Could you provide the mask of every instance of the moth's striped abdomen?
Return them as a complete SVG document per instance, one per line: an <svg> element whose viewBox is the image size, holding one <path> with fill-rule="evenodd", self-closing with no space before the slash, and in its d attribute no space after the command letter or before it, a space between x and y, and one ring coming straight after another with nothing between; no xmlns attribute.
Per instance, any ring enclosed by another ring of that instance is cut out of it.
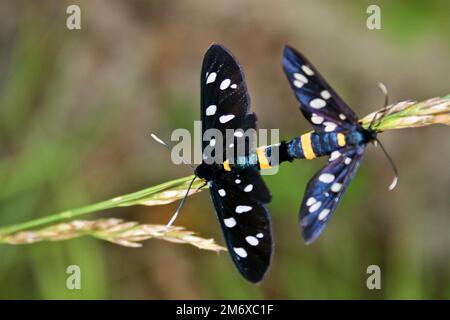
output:
<svg viewBox="0 0 450 320"><path fill-rule="evenodd" d="M287 142L287 153L290 158L295 159L313 159L322 156L331 154L332 152L346 146L346 141L344 133L337 132L323 133L309 132Z"/></svg>

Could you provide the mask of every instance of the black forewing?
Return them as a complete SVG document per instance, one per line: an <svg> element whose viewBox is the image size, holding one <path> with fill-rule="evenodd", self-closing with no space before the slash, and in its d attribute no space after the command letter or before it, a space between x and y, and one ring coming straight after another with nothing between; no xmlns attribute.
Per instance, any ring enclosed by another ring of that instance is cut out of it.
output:
<svg viewBox="0 0 450 320"><path fill-rule="evenodd" d="M338 156L336 154L332 155L331 161L310 180L307 186L300 210L300 224L305 242L311 243L320 235L339 204L349 184L357 170L361 162L364 152L365 146L359 146L354 148L335 151L339 153Z"/></svg>
<svg viewBox="0 0 450 320"><path fill-rule="evenodd" d="M302 55L294 49L285 45L283 56L283 68L290 84L300 104L301 111L317 132L321 132L342 131L358 125L358 120L356 115L331 87L320 74L314 66Z"/></svg>
<svg viewBox="0 0 450 320"><path fill-rule="evenodd" d="M204 57L201 75L201 109L202 133L208 129L219 129L224 135L226 129L232 129L243 128L243 121L248 128L255 128L256 118L253 113L249 113L250 101L242 69L237 60L227 49L218 44L213 44L207 51ZM204 140L202 150L209 143Z"/></svg>

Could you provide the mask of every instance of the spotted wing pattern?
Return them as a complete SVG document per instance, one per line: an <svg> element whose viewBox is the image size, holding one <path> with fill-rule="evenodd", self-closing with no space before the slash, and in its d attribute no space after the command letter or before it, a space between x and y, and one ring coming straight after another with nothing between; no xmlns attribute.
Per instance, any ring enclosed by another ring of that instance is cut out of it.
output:
<svg viewBox="0 0 450 320"><path fill-rule="evenodd" d="M283 68L290 84L300 104L300 109L304 116L313 126L316 132L322 132L343 131L358 125L358 120L356 115L330 86L311 63L307 59L294 49L285 45L283 56Z"/></svg>
<svg viewBox="0 0 450 320"><path fill-rule="evenodd" d="M272 250L271 221L266 205L271 200L271 196L259 173L257 164L241 169L235 167L230 171L225 171L219 166L212 164L216 173L210 182L210 192L229 252L237 268L246 279L252 282L258 282L262 280L270 265ZM209 129L218 129L225 138L225 129L241 130L256 129L256 118L254 114L249 112L250 102L243 73L239 64L229 51L222 46L216 44L211 46L205 55L201 76L201 107L202 133ZM202 151L209 145L214 146L216 141L204 141ZM234 142L241 138L237 133ZM231 148L224 145L224 153L226 148ZM246 147L247 155L250 150Z"/></svg>
<svg viewBox="0 0 450 320"><path fill-rule="evenodd" d="M262 280L270 265L273 247L271 229L271 220L267 209L266 204L270 199L270 194L260 177L258 172L249 173L247 172L231 172L226 175L226 178L212 181L210 185L210 192L229 252L236 266L242 275L250 281L256 283ZM250 168L245 171L255 171Z"/></svg>
<svg viewBox="0 0 450 320"><path fill-rule="evenodd" d="M221 45L215 44L209 48L204 57L201 75L201 109L202 131L209 129L217 129L224 133L226 129L237 129L242 127L244 120L246 128L255 128L256 124L256 118L254 114L249 112L250 106L250 101L244 76L242 69L238 62L231 53ZM203 142L203 148L209 143Z"/></svg>
<svg viewBox="0 0 450 320"><path fill-rule="evenodd" d="M308 184L306 190L300 210L300 223L304 239L306 243L311 243L320 235L339 204L345 191L357 170L363 157L365 146L357 147L334 152L330 158L330 162L311 179Z"/></svg>

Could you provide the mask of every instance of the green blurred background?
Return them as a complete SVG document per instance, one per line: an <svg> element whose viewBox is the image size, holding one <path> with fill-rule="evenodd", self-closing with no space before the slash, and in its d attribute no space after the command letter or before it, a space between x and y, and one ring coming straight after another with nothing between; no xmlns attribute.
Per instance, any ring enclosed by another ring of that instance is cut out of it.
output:
<svg viewBox="0 0 450 320"><path fill-rule="evenodd" d="M199 75L203 54L212 42L221 42L236 55L244 67L254 110L258 114L260 128L280 128L281 138L287 139L311 129L298 110L296 101L282 71L280 62L283 45L288 42L307 56L360 117L381 107L383 98L375 82L382 81L388 86L392 102L408 99L420 100L448 93L450 81L450 1L239 1L11 1L0 2L0 226L24 221L53 212L83 205L140 189L190 174L186 168L172 164L168 153L149 137L150 130L167 139L173 129L181 127L192 129L194 120L199 120ZM0 299L29 298L36 299L79 298L85 299L272 298L280 299L337 298L369 299L382 298L412 299L450 298L449 138L447 127L437 126L383 133L380 137L396 162L401 176L397 190L387 191L392 176L390 167L379 150L369 146L363 165L351 184L339 209L321 238L309 247L302 242L297 221L298 209L307 181L326 161L300 161L283 165L279 173L265 178L273 193L272 214L276 246L272 267L264 283L258 286L247 283L235 269L227 253L216 254L187 246L149 239L141 249L126 248L89 238L53 243L0 247ZM208 192L189 198L176 224L223 242L221 233ZM149 223L167 223L177 204L155 207L134 207L110 210L90 217L117 217ZM82 273L82 290L67 290L65 269L70 264L80 265ZM66 27L66 9L71 3L81 6L82 30L69 31ZM382 274L382 290L366 289L366 268L373 264L380 265ZM382 30L368 30L366 8L370 3L381 6Z"/></svg>

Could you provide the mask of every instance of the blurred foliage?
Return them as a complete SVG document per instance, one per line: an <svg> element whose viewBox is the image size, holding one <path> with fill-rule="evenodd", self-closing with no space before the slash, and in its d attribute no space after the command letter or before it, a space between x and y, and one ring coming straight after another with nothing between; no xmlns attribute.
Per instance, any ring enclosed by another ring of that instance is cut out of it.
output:
<svg viewBox="0 0 450 320"><path fill-rule="evenodd" d="M260 128L280 128L282 137L287 139L311 128L298 112L297 104L280 68L280 56L284 42L293 45L308 57L360 116L380 108L382 97L375 85L376 81L386 82L393 102L409 99L422 100L447 93L450 80L450 33L448 1L256 1L169 1L77 1L82 11L82 31L68 31L65 26L67 2L1 1L0 57L0 226L30 220L38 214L75 207L186 175L186 167L171 165L168 153L148 137L151 130L166 138L174 128L185 127L192 131L192 122L199 119L199 73L203 53L211 42L220 42L232 50L244 67L254 110L258 114ZM298 207L307 181L326 160L301 161L283 165L279 173L265 178L275 197L270 208L273 218L276 246L272 269L260 287L245 283L226 254L216 256L193 248L150 240L140 249L123 248L89 238L19 247L0 246L0 298L83 298L291 298L450 298L449 174L448 167L450 153L446 128L437 126L382 134L381 138L400 168L401 181L394 193L386 190L391 176L382 154L370 147L363 165L350 186L338 211L322 237L309 247L302 243L297 222ZM207 192L189 199L177 223L206 237L221 239L220 230ZM116 209L113 215L150 224L159 224L168 221L177 204L157 207L132 207ZM366 267L372 264L380 265L382 272L382 290L369 291L366 287ZM371 31L366 28L367 4L378 4L382 11L382 30ZM65 269L72 264L81 266L82 290L67 290Z"/></svg>

